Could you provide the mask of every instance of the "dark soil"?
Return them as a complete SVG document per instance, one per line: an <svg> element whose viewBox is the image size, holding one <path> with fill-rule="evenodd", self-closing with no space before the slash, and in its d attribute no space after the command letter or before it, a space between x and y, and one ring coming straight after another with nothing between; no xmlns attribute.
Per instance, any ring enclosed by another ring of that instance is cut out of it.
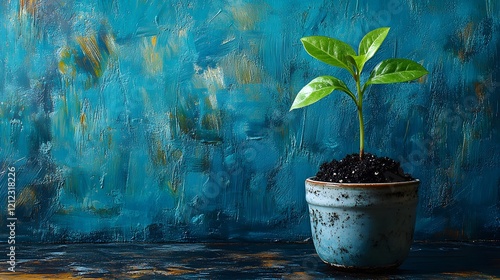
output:
<svg viewBox="0 0 500 280"><path fill-rule="evenodd" d="M339 161L335 160L323 163L315 177L314 180L326 182L349 183L378 183L399 182L415 180L410 175L405 173L400 166L400 163L388 157L377 157L376 155L365 153L362 161L361 159L360 161L359 154L352 154L347 156Z"/></svg>

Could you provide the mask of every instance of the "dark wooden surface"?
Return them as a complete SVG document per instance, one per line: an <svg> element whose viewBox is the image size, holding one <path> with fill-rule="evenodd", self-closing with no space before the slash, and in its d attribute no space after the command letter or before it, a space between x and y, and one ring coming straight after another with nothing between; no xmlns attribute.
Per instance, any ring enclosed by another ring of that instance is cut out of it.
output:
<svg viewBox="0 0 500 280"><path fill-rule="evenodd" d="M391 272L372 274L347 273L334 270L321 262L317 256L311 243L297 244L267 243L191 244L147 244L125 243L103 244L67 244L17 245L16 250L16 273L8 272L8 263L2 262L1 279L217 279L500 279L500 243L415 243L407 260L399 269Z"/></svg>

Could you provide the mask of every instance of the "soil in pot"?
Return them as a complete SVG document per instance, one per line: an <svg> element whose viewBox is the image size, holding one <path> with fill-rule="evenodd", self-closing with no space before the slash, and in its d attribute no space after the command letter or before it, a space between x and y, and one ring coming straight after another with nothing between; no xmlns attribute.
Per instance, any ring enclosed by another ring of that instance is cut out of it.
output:
<svg viewBox="0 0 500 280"><path fill-rule="evenodd" d="M346 156L340 160L333 160L330 162L326 162L321 165L319 171L313 179L317 181L343 183L385 183L410 181L415 180L410 175L405 173L402 169L400 163L388 157L379 157L373 154L365 153L361 161L358 154L351 154Z"/></svg>

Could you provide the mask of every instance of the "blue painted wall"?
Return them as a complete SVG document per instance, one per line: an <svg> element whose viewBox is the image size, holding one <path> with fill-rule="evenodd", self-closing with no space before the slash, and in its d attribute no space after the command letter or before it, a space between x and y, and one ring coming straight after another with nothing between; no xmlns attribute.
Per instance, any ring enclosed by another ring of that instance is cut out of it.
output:
<svg viewBox="0 0 500 280"><path fill-rule="evenodd" d="M310 234L303 187L304 178L313 175L320 163L357 151L357 122L354 105L339 93L306 109L287 112L298 89L320 73L342 76L342 72L309 58L298 40L306 35L324 35L341 38L355 47L365 32L381 26L391 26L391 31L376 59L394 56L419 60L431 73L417 83L372 87L366 100L367 151L401 160L404 168L422 181L416 233L416 239L500 239L500 152L499 137L500 65L500 3L496 1L441 0L319 1L288 0L232 1L21 1L2 1L0 5L0 186L0 227L7 228L7 167L16 167L17 238L34 242L269 240L305 240Z"/></svg>

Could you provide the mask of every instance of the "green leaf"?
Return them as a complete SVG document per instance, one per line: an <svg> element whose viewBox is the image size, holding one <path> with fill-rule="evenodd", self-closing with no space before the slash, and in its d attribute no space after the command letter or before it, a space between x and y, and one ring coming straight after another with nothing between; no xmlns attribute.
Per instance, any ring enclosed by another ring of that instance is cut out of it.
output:
<svg viewBox="0 0 500 280"><path fill-rule="evenodd" d="M350 92L345 83L338 79L334 77L330 76L321 76L314 79L301 89L297 95L290 109L290 110L301 108L312 104L327 96L335 90L340 90L346 93L350 96L355 100L354 95Z"/></svg>
<svg viewBox="0 0 500 280"><path fill-rule="evenodd" d="M366 60L366 55L348 55L349 62L355 66L358 70L358 73L361 73L363 69L365 62L366 64L367 58Z"/></svg>
<svg viewBox="0 0 500 280"><path fill-rule="evenodd" d="M390 29L390 28L386 27L382 27L384 28L379 28L371 31L364 36L360 42L358 51L359 55L364 55L366 59L365 62L369 60L378 50L381 45L385 39Z"/></svg>
<svg viewBox="0 0 500 280"><path fill-rule="evenodd" d="M429 73L423 66L416 62L408 59L387 59L378 64L373 70L366 84L366 85L375 84L387 84L410 81L417 79Z"/></svg>
<svg viewBox="0 0 500 280"><path fill-rule="evenodd" d="M311 36L302 38L301 41L307 53L313 57L321 61L330 65L346 69L352 74L353 72L352 68L351 68L347 58L348 55L356 55L354 49L349 45L339 40L328 37L322 36Z"/></svg>

